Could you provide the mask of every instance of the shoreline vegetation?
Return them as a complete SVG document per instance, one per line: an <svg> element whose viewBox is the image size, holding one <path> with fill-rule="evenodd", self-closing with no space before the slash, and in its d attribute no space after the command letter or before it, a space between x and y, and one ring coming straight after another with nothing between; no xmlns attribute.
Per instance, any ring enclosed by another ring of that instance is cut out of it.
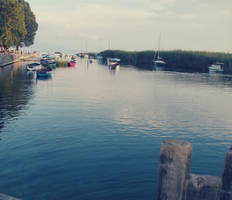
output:
<svg viewBox="0 0 232 200"><path fill-rule="evenodd" d="M10 47L14 47L18 50L19 47L23 47L24 46L28 47L32 45L33 45L36 33L38 29L38 23L36 22L36 18L30 7L30 4L24 0L0 0L0 45L1 49L0 49L2 52L6 52Z"/></svg>
<svg viewBox="0 0 232 200"><path fill-rule="evenodd" d="M56 61L57 65L57 67L68 67L68 61Z"/></svg>
<svg viewBox="0 0 232 200"><path fill-rule="evenodd" d="M160 51L160 56L165 60L167 69L177 69L186 71L199 72L208 72L208 67L216 62L220 62L224 63L223 67L224 73L232 73L232 53L219 53L215 52L197 51L172 50L171 50L169 51ZM134 51L110 50L106 50L99 53L103 58L103 62L106 62L106 58L112 57L121 59L121 64L126 65L133 65L139 68L143 69L152 70L153 68L153 59L156 51L142 51L138 52Z"/></svg>

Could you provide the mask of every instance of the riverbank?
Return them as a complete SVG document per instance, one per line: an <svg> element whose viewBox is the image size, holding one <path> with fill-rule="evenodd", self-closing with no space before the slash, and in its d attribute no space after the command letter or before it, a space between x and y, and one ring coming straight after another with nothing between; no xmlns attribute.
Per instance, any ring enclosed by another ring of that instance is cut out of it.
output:
<svg viewBox="0 0 232 200"><path fill-rule="evenodd" d="M32 58L36 56L36 54L32 53L27 53L25 54L0 54L0 67L4 67L20 61L23 60L31 59Z"/></svg>
<svg viewBox="0 0 232 200"><path fill-rule="evenodd" d="M224 73L232 73L232 54L226 53L205 52L201 51L190 51L175 50L171 51L161 51L160 56L165 60L167 68L172 69L176 69L192 71L201 72L208 72L208 67L214 63L219 62L224 63L223 67ZM153 65L153 59L156 51L147 51L135 52L116 50L107 50L100 53L104 60L105 61L107 57L115 57L121 59L121 64L126 65L134 65L139 68L148 69L152 69Z"/></svg>

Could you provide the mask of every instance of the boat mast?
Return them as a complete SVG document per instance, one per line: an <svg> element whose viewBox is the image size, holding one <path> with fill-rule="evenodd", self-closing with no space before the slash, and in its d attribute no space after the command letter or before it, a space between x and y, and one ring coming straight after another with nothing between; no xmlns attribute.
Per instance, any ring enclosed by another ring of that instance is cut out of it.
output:
<svg viewBox="0 0 232 200"><path fill-rule="evenodd" d="M108 50L110 50L111 46L111 42L112 41L108 40Z"/></svg>
<svg viewBox="0 0 232 200"><path fill-rule="evenodd" d="M158 60L160 57L159 55L160 49L161 35L161 32L159 35L158 46L158 52L157 50L158 54L158 58L157 56Z"/></svg>
<svg viewBox="0 0 232 200"><path fill-rule="evenodd" d="M159 59L160 43L161 39L161 33L160 33L158 38L158 42L157 49L156 48L153 60L154 61L158 59Z"/></svg>

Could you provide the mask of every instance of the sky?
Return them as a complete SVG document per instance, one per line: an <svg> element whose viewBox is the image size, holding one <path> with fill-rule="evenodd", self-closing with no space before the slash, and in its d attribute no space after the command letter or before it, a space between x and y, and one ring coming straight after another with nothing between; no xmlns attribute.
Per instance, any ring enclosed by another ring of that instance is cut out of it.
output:
<svg viewBox="0 0 232 200"><path fill-rule="evenodd" d="M159 36L161 33L161 50L171 50L175 49L213 51L228 52L232 53L232 0L27 0L36 16L39 27L36 37L35 44L31 49L49 52L58 51L69 53L86 52L84 51L98 52L109 48L114 49L136 51L157 49Z"/></svg>

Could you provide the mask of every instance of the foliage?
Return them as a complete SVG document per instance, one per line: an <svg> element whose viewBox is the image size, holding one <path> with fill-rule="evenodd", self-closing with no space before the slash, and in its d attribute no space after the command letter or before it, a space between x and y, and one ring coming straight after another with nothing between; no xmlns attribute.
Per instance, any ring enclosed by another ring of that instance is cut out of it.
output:
<svg viewBox="0 0 232 200"><path fill-rule="evenodd" d="M223 68L226 73L232 73L232 54L226 53L202 52L204 51L190 51L174 50L172 51L161 51L160 56L165 60L167 68L170 68L184 70L202 72L208 71L208 67L212 64L216 62L224 62ZM153 60L155 53L154 51L131 52L126 51L114 50L107 50L100 53L104 58L106 60L107 57L115 57L121 59L121 64L128 65L134 65L140 68L152 69L153 65Z"/></svg>
<svg viewBox="0 0 232 200"><path fill-rule="evenodd" d="M30 8L29 4L23 0L0 0L0 44L1 44L7 47L16 46L16 47L20 46L24 43L27 46L33 44L35 33L38 28L38 24L36 22L35 17Z"/></svg>
<svg viewBox="0 0 232 200"><path fill-rule="evenodd" d="M68 62L66 61L56 61L57 65L57 67L68 67Z"/></svg>
<svg viewBox="0 0 232 200"><path fill-rule="evenodd" d="M24 13L23 8L19 3L17 0L0 0L0 43L6 46L19 46L24 39L26 34L26 30L24 20Z"/></svg>
<svg viewBox="0 0 232 200"><path fill-rule="evenodd" d="M98 53L93 52L89 52L86 54L90 57L96 58Z"/></svg>
<svg viewBox="0 0 232 200"><path fill-rule="evenodd" d="M21 5L23 6L24 10L25 24L27 33L24 39L24 43L26 47L27 46L33 45L36 32L38 28L38 23L37 25L36 19L34 14L31 10L29 3L23 0L18 0Z"/></svg>

